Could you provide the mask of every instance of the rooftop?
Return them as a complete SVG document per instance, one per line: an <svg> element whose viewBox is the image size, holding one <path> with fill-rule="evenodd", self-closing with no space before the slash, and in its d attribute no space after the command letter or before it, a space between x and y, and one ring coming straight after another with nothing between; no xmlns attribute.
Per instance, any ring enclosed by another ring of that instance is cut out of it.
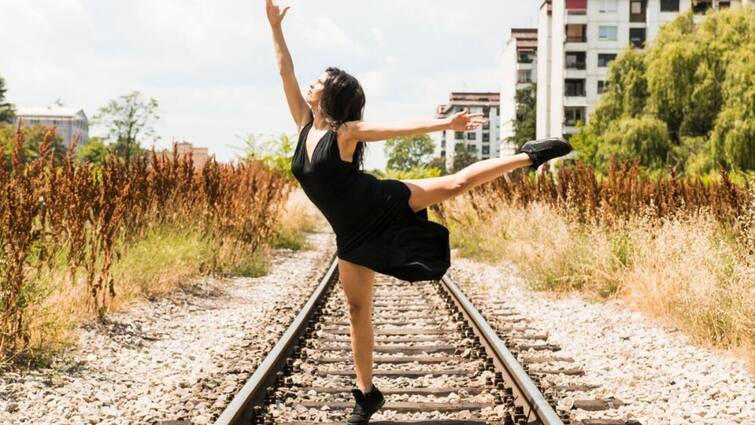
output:
<svg viewBox="0 0 755 425"><path fill-rule="evenodd" d="M19 117L31 116L38 117L44 116L45 117L65 117L70 118L80 113L86 117L82 109L78 108L52 107L18 107L15 115Z"/></svg>

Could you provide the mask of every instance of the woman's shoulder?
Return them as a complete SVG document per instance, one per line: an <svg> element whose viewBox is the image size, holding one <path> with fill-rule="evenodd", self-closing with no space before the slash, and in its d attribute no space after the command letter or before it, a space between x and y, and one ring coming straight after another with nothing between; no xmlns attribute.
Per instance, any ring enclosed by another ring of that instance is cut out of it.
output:
<svg viewBox="0 0 755 425"><path fill-rule="evenodd" d="M299 123L298 130L297 134L301 135L302 131L315 120L312 112L310 108L306 118Z"/></svg>

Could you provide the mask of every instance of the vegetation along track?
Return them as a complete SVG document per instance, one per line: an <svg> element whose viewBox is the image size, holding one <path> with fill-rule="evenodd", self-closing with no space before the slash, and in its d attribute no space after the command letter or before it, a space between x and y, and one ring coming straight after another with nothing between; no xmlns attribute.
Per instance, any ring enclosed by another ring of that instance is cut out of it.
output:
<svg viewBox="0 0 755 425"><path fill-rule="evenodd" d="M538 386L544 375L555 373L581 375L578 369L547 370L537 366L552 361L568 361L552 354L559 348L547 342L547 336L528 334L524 320L504 311L490 310L488 302L485 314L496 316L490 324L448 276L439 281L407 282L376 274L373 320L375 327L374 381L386 397L386 404L372 417L372 423L515 424L574 424L569 411L554 411L558 398L572 391L581 391L581 386L551 386L544 391ZM348 308L342 291L337 287L338 275L336 257L318 286L285 333L218 419L217 424L284 424L343 423L354 403L350 391L355 384L349 333ZM622 404L617 400L576 400L570 408L600 411ZM578 422L585 425L618 425L639 424L634 421L595 418Z"/></svg>

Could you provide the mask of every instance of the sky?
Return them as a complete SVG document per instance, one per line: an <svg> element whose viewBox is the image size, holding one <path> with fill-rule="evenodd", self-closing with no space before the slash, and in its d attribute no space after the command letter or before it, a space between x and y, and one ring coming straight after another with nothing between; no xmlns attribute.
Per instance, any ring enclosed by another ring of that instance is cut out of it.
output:
<svg viewBox="0 0 755 425"><path fill-rule="evenodd" d="M66 107L83 109L90 119L108 101L136 90L159 101L159 121L153 126L161 139L154 144L158 149L170 147L172 140L185 140L210 150L220 162L236 160L245 135L296 135L296 128L286 104L265 11L265 0L118 0L0 0L0 38L4 43L0 59L0 75L6 80L6 100L21 108L51 106L60 98ZM338 66L355 76L362 83L367 99L364 116L365 121L395 121L433 117L436 106L447 102L450 91L500 91L500 57L511 27L535 27L538 1L459 0L277 0L278 6L291 6L282 26L302 92L329 66ZM384 168L383 142L368 143L365 168ZM90 135L105 135L104 129L90 126Z"/></svg>

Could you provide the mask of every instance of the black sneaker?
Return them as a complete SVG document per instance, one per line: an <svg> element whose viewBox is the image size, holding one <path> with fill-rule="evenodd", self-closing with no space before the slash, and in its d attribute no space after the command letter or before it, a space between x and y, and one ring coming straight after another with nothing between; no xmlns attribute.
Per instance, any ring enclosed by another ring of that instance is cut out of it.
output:
<svg viewBox="0 0 755 425"><path fill-rule="evenodd" d="M527 142L520 148L519 152L527 154L532 162L531 168L535 170L542 164L551 159L559 157L568 154L572 149L571 145L565 140L559 137L551 137Z"/></svg>
<svg viewBox="0 0 755 425"><path fill-rule="evenodd" d="M356 402L351 415L348 420L348 424L352 425L363 424L368 424L371 415L384 405L385 400L382 394L373 383L369 389L365 394L357 388L351 390Z"/></svg>

